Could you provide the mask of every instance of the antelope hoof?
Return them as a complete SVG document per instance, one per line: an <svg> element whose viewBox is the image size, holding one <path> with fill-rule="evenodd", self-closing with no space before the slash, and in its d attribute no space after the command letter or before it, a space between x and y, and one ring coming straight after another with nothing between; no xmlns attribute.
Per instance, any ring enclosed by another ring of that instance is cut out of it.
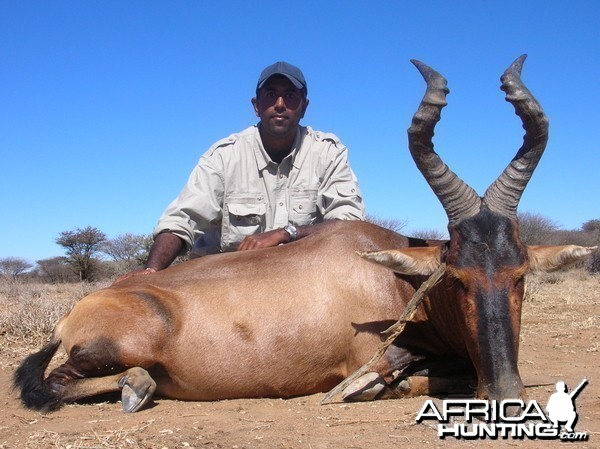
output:
<svg viewBox="0 0 600 449"><path fill-rule="evenodd" d="M150 376L147 371L141 368L133 368L128 371L126 375L119 380L118 384L122 389L122 407L125 413L130 413L137 412L150 401L156 389L156 382Z"/></svg>
<svg viewBox="0 0 600 449"><path fill-rule="evenodd" d="M385 381L377 372L370 372L363 375L349 385L342 393L342 399L345 401L370 401L375 399L387 386Z"/></svg>

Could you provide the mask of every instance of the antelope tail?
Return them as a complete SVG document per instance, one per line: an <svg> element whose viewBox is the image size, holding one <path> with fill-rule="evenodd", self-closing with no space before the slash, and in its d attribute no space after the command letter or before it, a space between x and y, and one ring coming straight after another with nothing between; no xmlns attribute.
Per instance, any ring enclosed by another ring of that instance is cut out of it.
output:
<svg viewBox="0 0 600 449"><path fill-rule="evenodd" d="M59 407L61 403L60 397L57 393L50 390L44 380L45 371L60 345L61 340L53 337L41 350L26 357L14 373L13 380L13 388L20 390L20 397L23 404L30 409L45 411L52 411Z"/></svg>

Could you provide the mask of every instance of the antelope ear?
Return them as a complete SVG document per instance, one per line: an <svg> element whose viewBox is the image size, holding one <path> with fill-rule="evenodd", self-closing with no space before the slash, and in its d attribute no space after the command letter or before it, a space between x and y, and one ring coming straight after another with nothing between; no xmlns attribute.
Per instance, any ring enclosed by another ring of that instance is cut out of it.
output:
<svg viewBox="0 0 600 449"><path fill-rule="evenodd" d="M419 247L417 248L409 248L371 252L357 252L358 255L370 261L387 267L400 274L409 275L431 275L441 264L441 247Z"/></svg>
<svg viewBox="0 0 600 449"><path fill-rule="evenodd" d="M555 271L567 267L585 259L598 249L598 247L585 247L573 245L566 245L564 246L528 246L528 252L530 267L532 271L545 272Z"/></svg>

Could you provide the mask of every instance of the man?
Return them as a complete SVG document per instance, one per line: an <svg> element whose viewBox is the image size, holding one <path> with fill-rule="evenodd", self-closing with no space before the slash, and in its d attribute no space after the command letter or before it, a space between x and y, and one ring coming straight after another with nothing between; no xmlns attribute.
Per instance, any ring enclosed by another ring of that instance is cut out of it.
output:
<svg viewBox="0 0 600 449"><path fill-rule="evenodd" d="M316 131L299 125L308 107L307 84L300 69L285 62L278 62L264 69L258 80L255 97L251 100L256 114L260 120L258 124L216 143L202 156L181 193L167 208L159 220L154 232L154 241L145 270L126 275L120 280L133 274L148 274L168 267L176 257L190 249L192 257L224 251L257 249L284 244L306 236L318 229L317 223L334 219L364 219L364 207L356 178L348 163L347 150L335 135Z"/></svg>

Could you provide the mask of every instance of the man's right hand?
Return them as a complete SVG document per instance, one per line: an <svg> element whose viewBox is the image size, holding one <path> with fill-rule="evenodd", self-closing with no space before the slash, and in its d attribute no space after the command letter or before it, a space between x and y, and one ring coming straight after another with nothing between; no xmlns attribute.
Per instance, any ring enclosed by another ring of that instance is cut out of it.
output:
<svg viewBox="0 0 600 449"><path fill-rule="evenodd" d="M169 232L161 232L155 237L154 242L150 250L146 264L147 268L138 269L121 276L111 285L119 284L117 283L134 276L151 274L167 267L173 262L184 246L183 240Z"/></svg>
<svg viewBox="0 0 600 449"><path fill-rule="evenodd" d="M151 268L140 268L125 274L121 276L114 281L112 285L113 286L118 283L122 282L122 281L131 277L142 275L146 275L154 273L158 270Z"/></svg>

